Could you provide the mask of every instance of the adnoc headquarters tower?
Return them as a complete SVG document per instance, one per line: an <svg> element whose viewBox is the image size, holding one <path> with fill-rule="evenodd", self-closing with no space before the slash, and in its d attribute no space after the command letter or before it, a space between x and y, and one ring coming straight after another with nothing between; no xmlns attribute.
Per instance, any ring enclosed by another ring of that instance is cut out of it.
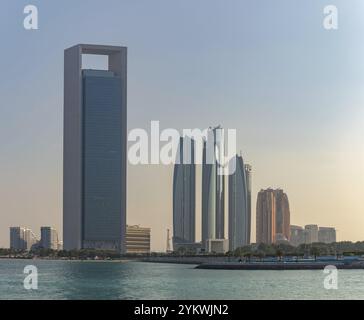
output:
<svg viewBox="0 0 364 320"><path fill-rule="evenodd" d="M127 47L122 47L80 44L65 50L64 57L64 168L63 191L63 237L65 250L86 248L113 249L125 252L126 206L126 181L127 103ZM108 70L82 70L82 54L108 55Z"/></svg>

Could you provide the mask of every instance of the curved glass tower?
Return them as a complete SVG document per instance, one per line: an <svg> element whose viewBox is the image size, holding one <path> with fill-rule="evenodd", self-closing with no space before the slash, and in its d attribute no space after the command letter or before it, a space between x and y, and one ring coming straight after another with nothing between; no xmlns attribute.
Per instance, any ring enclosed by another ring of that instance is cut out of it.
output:
<svg viewBox="0 0 364 320"><path fill-rule="evenodd" d="M235 156L236 165L236 169L234 173L229 176L229 250L234 250L250 243L250 218L248 190L248 186L250 183L250 175L248 180L246 173L246 167L241 156Z"/></svg>
<svg viewBox="0 0 364 320"><path fill-rule="evenodd" d="M210 128L208 132L207 138L204 142L203 149L202 184L202 244L206 247L206 241L210 239L224 239L224 196L225 192L224 183L224 175L218 173L221 168L217 160L217 156L221 157L224 153L224 147L222 137L222 130L219 126L214 128Z"/></svg>
<svg viewBox="0 0 364 320"><path fill-rule="evenodd" d="M178 245L185 243L191 243L195 242L195 183L194 140L187 137L180 138L179 150L177 156L177 160L174 167L173 184L173 244L175 250Z"/></svg>
<svg viewBox="0 0 364 320"><path fill-rule="evenodd" d="M248 227L249 225L248 234L248 244L250 244L251 240L251 222L252 202L252 166L249 164L245 164L245 172L247 184L247 193L248 213Z"/></svg>

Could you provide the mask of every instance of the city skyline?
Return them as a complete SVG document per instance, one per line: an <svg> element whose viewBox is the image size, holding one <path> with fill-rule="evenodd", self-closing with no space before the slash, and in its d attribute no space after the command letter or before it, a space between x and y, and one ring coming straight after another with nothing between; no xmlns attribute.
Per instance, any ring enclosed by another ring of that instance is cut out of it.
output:
<svg viewBox="0 0 364 320"><path fill-rule="evenodd" d="M160 120L162 126L180 129L191 127L203 128L218 123L227 128L238 128L238 150L243 150L244 160L255 168L252 195L252 239L255 239L255 204L258 191L262 188L283 188L290 196L291 223L302 225L309 223L336 226L339 240L362 240L362 233L364 205L361 200L364 180L363 111L364 96L362 92L364 45L358 39L358 33L364 26L361 14L363 3L355 0L350 5L336 1L340 8L340 27L336 32L322 29L322 5L311 1L295 5L283 0L261 6L253 3L235 1L225 7L216 1L180 4L177 9L166 1L144 2L144 11L138 4L109 1L109 15L103 15L95 1L90 1L87 6L67 0L62 3L64 10L59 12L46 2L39 2L40 16L39 31L25 31L20 20L23 7L13 1L6 2L0 18L5 27L0 31L7 43L0 65L5 80L1 88L3 115L0 119L1 168L0 187L0 247L9 246L8 226L25 225L34 230L43 225L51 225L62 231L62 161L63 49L80 42L128 46L130 50L128 90L129 104L128 129L149 127L151 118ZM153 229L152 250L165 249L165 230L172 227L172 184L173 168L164 166L128 166L128 223L147 225ZM201 199L199 185L196 189L196 241L201 240ZM96 15L105 28L100 28L92 21L79 19L83 14ZM85 56L85 66L104 62ZM196 168L196 180L202 172ZM142 203L139 194L144 194Z"/></svg>

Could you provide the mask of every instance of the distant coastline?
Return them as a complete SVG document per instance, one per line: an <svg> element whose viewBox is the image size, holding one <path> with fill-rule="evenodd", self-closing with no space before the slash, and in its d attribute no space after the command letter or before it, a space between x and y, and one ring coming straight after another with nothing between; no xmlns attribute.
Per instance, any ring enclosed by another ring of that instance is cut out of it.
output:
<svg viewBox="0 0 364 320"><path fill-rule="evenodd" d="M113 258L89 258L83 259L79 258L39 257L22 257L16 256L14 257L0 256L0 260L22 260L45 261L87 262L111 262L116 263L139 262L171 264L178 264L193 265L195 269L216 270L292 270L322 270L329 265L334 266L338 269L364 269L364 259L361 257L353 257L341 259L336 259L333 257L318 257L317 260L311 259L301 259L279 260L270 259L259 261L244 261L222 256L143 256L137 256Z"/></svg>
<svg viewBox="0 0 364 320"><path fill-rule="evenodd" d="M329 265L334 266L338 269L364 269L364 261L358 262L349 263L333 261L328 261L326 262L295 262L283 263L281 262L271 263L215 263L201 264L195 267L197 269L224 270L322 270Z"/></svg>
<svg viewBox="0 0 364 320"><path fill-rule="evenodd" d="M44 261L56 261L85 262L113 262L115 263L120 262L124 262L135 261L138 259L132 259L128 258L122 259L82 259L58 258L52 257L48 258L42 257L31 257L27 258L23 257L0 257L1 262L2 261L7 260L23 260Z"/></svg>
<svg viewBox="0 0 364 320"><path fill-rule="evenodd" d="M331 256L302 259L293 259L281 260L270 258L264 260L246 261L239 259L224 257L203 256L195 257L178 257L166 256L164 257L148 257L140 260L144 262L159 263L182 264L186 264L195 265L196 269L247 270L323 270L327 265L332 265L339 269L364 269L364 259L359 256L355 256L338 259Z"/></svg>

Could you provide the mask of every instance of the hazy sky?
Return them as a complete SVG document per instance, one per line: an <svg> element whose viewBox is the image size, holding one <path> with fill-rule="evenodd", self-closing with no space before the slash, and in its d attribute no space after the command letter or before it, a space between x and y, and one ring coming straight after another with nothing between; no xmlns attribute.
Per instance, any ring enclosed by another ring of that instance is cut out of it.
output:
<svg viewBox="0 0 364 320"><path fill-rule="evenodd" d="M237 128L238 149L243 151L244 160L253 166L253 241L255 237L255 208L256 194L261 188L280 187L289 195L292 224L302 225L311 223L337 227L338 240L364 240L364 40L364 2L360 0L325 1L313 0L234 0L172 0L36 1L2 0L0 9L1 69L0 105L0 246L9 246L9 225L22 225L30 227L38 234L41 225L51 225L62 231L63 49L79 43L122 45L128 47L128 128L149 128L151 120L159 120L162 128L203 128L219 124L226 128ZM172 166L128 166L128 223L152 227L152 250L165 250L166 229L172 227ZM39 14L39 30L28 31L23 28L23 7L30 3L38 6ZM332 3L338 7L339 29L327 31L323 27L323 7ZM200 183L198 179L197 198L197 239L200 239Z"/></svg>

